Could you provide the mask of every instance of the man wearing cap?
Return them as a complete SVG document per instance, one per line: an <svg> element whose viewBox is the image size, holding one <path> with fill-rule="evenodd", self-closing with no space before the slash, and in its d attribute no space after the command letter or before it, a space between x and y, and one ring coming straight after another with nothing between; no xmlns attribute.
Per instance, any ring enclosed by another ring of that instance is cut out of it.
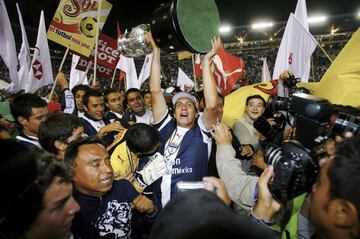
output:
<svg viewBox="0 0 360 239"><path fill-rule="evenodd" d="M211 138L209 131L217 120L217 93L215 84L210 71L210 60L215 54L220 44L220 39L214 38L211 40L212 46L212 50L205 55L202 63L204 87L204 92L206 103L206 107L203 114L198 118L199 114L196 108L196 100L190 93L180 92L174 96L172 101L174 105L174 114L173 119L169 114L164 96L161 91L160 76L160 51L153 39L150 33L146 37L152 48L154 56L152 62L150 78L150 90L152 94L153 114L154 125L160 132L162 144L159 152L164 155L168 162L168 173L162 177L161 188L161 199L163 206L167 203L174 194L176 182L181 181L201 181L203 176L207 175L208 167L208 161L211 144Z"/></svg>
<svg viewBox="0 0 360 239"><path fill-rule="evenodd" d="M10 111L10 105L8 101L2 101L4 102L0 102L0 126L2 126L13 135L15 133L16 129L16 125L15 120Z"/></svg>

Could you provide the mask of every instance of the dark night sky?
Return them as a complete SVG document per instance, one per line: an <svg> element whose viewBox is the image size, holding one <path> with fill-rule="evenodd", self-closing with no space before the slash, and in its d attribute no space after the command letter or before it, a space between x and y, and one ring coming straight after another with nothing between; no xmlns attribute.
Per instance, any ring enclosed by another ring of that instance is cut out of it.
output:
<svg viewBox="0 0 360 239"><path fill-rule="evenodd" d="M227 23L236 26L242 26L251 24L254 20L261 19L268 19L274 21L286 21L290 12L294 10L298 0L252 0L248 1L236 0L215 0L218 6L222 23ZM110 15L105 25L104 32L115 37L116 35L115 26L115 22L119 20L122 31L141 23L146 23L151 14L160 4L170 0L110 0L113 5ZM30 37L30 46L35 41L38 23L41 9L45 10L45 17L46 23L48 26L60 0L18 0L27 29L28 35L34 35L34 37ZM307 0L308 14L317 13L325 13L331 16L337 16L343 14L352 14L360 10L360 2L357 0L347 0L343 1L335 0ZM16 40L21 37L16 35L18 20L14 0L4 0L10 16L10 20L13 24ZM360 19L356 25L360 26ZM231 37L230 41L235 38Z"/></svg>

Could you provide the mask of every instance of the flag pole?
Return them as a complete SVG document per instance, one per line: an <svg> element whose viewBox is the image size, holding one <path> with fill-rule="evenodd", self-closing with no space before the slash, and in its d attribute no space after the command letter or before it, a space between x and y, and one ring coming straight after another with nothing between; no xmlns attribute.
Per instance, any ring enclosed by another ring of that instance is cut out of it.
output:
<svg viewBox="0 0 360 239"><path fill-rule="evenodd" d="M196 78L195 69L195 62L194 58L195 58L193 53L191 57L192 61L193 71L194 83L195 87L194 85L195 89L195 91L198 91L198 86Z"/></svg>
<svg viewBox="0 0 360 239"><path fill-rule="evenodd" d="M314 82L315 80L315 69L314 62L314 58L315 57L311 56L311 62L312 76Z"/></svg>
<svg viewBox="0 0 360 239"><path fill-rule="evenodd" d="M319 43L318 41L317 43L318 47L319 47L328 59L332 64L333 61L330 56L329 56L325 50Z"/></svg>
<svg viewBox="0 0 360 239"><path fill-rule="evenodd" d="M161 68L161 73L163 76L166 82L167 79L165 75L162 67Z"/></svg>
<svg viewBox="0 0 360 239"><path fill-rule="evenodd" d="M67 48L64 54L63 58L59 67L58 73L59 72L61 72L62 68L68 54L69 48ZM51 91L49 95L48 101L50 102L51 99L55 89L57 83L57 79L56 76L51 90Z"/></svg>
<svg viewBox="0 0 360 239"><path fill-rule="evenodd" d="M114 71L112 78L111 84L110 87L111 89L113 86L113 85L116 73L117 68L115 68Z"/></svg>
<svg viewBox="0 0 360 239"><path fill-rule="evenodd" d="M92 84L95 86L96 84L96 75L97 69L96 71L97 63L97 56L98 46L98 42L100 27L100 13L102 4L102 0L99 0L97 12L97 23L96 40L95 45L94 62L94 76Z"/></svg>

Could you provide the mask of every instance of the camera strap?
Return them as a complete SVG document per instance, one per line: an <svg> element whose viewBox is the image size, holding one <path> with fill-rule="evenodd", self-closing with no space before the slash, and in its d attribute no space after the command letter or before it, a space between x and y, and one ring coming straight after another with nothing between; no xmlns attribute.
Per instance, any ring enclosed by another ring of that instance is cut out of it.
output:
<svg viewBox="0 0 360 239"><path fill-rule="evenodd" d="M288 209L289 204L286 201L283 206L284 210L282 214L282 216L280 222L280 229L281 235L285 235L285 238L287 239L291 239L290 234L290 233L286 228L287 225L290 220L292 211L289 207ZM292 204L291 207L292 209Z"/></svg>

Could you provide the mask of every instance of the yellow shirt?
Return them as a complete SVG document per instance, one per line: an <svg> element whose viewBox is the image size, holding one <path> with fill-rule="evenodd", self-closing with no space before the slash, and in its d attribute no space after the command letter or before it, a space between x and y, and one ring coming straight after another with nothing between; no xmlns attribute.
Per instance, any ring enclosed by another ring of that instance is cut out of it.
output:
<svg viewBox="0 0 360 239"><path fill-rule="evenodd" d="M113 152L110 157L110 162L114 172L114 178L121 177L128 175L130 173L134 173L136 170L138 166L138 161L139 161L138 157L134 154L130 152L126 145L126 142L124 142L117 146Z"/></svg>

